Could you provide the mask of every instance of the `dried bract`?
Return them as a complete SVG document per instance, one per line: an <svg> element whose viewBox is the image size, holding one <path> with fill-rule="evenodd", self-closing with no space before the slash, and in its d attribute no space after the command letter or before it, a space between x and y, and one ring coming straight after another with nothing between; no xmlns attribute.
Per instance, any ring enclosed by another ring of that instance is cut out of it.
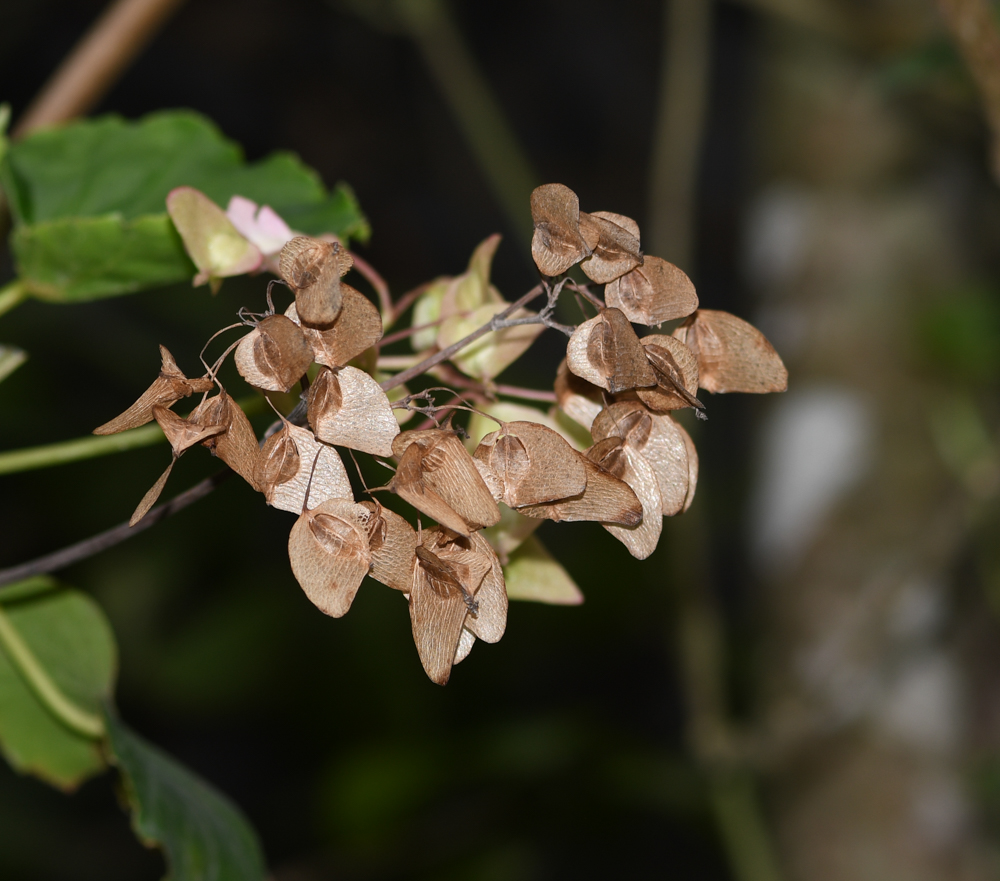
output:
<svg viewBox="0 0 1000 881"><path fill-rule="evenodd" d="M226 392L222 391L217 395L202 402L191 414L189 418L192 422L223 425L226 429L200 442L242 477L257 491L262 490L256 480L255 471L260 450L254 430L244 412Z"/></svg>
<svg viewBox="0 0 1000 881"><path fill-rule="evenodd" d="M595 441L617 438L644 458L653 469L660 492L662 513L666 516L673 516L689 506L694 494L691 477L690 451L694 447L686 431L666 414L650 413L642 404L635 402L619 402L609 406L594 422L593 433ZM697 462L695 458L694 469L696 484Z"/></svg>
<svg viewBox="0 0 1000 881"><path fill-rule="evenodd" d="M213 381L207 377L188 379L178 367L175 360L166 347L160 345L161 369L158 377L136 402L116 418L93 430L94 435L109 435L144 425L153 419L153 406L169 407L182 398L194 393L205 393L213 387Z"/></svg>
<svg viewBox="0 0 1000 881"><path fill-rule="evenodd" d="M643 338L641 342L657 380L656 388L649 389L638 389L636 395L652 410L663 411L692 407L704 411L704 405L696 396L699 377L697 359L688 347L676 338L665 335L650 335Z"/></svg>
<svg viewBox="0 0 1000 881"><path fill-rule="evenodd" d="M353 259L336 243L331 243L299 235L286 243L279 254L279 271L281 276L295 294L298 313L305 325L322 328L331 325L340 313L342 304L341 277L349 271L353 264Z"/></svg>
<svg viewBox="0 0 1000 881"><path fill-rule="evenodd" d="M605 289L605 299L608 306L619 308L631 322L647 325L655 325L689 315L698 308L698 300L693 283L683 271L659 257L645 256L643 264L617 279L611 281Z"/></svg>
<svg viewBox="0 0 1000 881"><path fill-rule="evenodd" d="M781 359L762 333L750 324L728 313L721 311L700 309L674 332L674 336L686 343L697 358L700 376L700 386L713 393L743 392L748 393L780 392L787 390L787 371Z"/></svg>
<svg viewBox="0 0 1000 881"><path fill-rule="evenodd" d="M555 501L582 494L586 486L586 470L562 435L542 425L526 421L504 423L501 429L484 437L475 453L475 459L484 461L497 476L502 486L502 500L512 508Z"/></svg>
<svg viewBox="0 0 1000 881"><path fill-rule="evenodd" d="M262 448L257 461L255 477L269 505L293 513L299 513L309 504L315 507L332 498L354 500L351 484L339 454L332 447L317 440L309 430L283 420L282 428L269 437Z"/></svg>
<svg viewBox="0 0 1000 881"><path fill-rule="evenodd" d="M390 488L419 510L458 534L468 535L471 531L495 524L501 519L499 509L468 452L454 432L446 429L434 429L425 431L409 431L399 435L393 443L393 453L400 457L400 464Z"/></svg>
<svg viewBox="0 0 1000 881"><path fill-rule="evenodd" d="M579 199L573 191L561 184L549 184L536 188L531 195L531 211L534 224L534 232L532 242L532 256L540 272L550 277L562 274L575 264L591 254L598 241L598 234L595 228L589 226L586 238L580 226Z"/></svg>
<svg viewBox="0 0 1000 881"><path fill-rule="evenodd" d="M354 367L343 367L338 370L322 369L310 387L308 395L308 419L319 440L382 456L392 455L392 441L399 433L399 427L386 394L370 375Z"/></svg>
<svg viewBox="0 0 1000 881"><path fill-rule="evenodd" d="M596 233L597 241L592 254L581 263L581 269L596 284L606 284L631 271L643 263L637 224L630 218L608 212L596 212L589 214L580 212L580 232L591 239Z"/></svg>
<svg viewBox="0 0 1000 881"><path fill-rule="evenodd" d="M239 372L248 383L260 389L287 392L295 385L313 362L313 352L301 328L285 316L273 314L263 319L253 331L241 340L235 352L234 361Z"/></svg>
<svg viewBox="0 0 1000 881"><path fill-rule="evenodd" d="M570 371L564 358L558 366L554 387L555 394L559 407L565 414L589 431L594 419L603 407L603 396L601 388L581 378Z"/></svg>
<svg viewBox="0 0 1000 881"><path fill-rule="evenodd" d="M578 457L585 467L587 483L583 493L577 496L548 504L520 507L518 512L532 518L559 521L594 521L632 526L641 522L643 509L640 501L631 487L585 456L574 451L574 455Z"/></svg>
<svg viewBox="0 0 1000 881"><path fill-rule="evenodd" d="M369 570L371 560L365 523L368 513L364 508L350 501L341 499L329 499L311 510L303 511L293 527L289 539L289 556L293 573L312 603L327 615L339 618L348 611L360 585Z"/></svg>
<svg viewBox="0 0 1000 881"><path fill-rule="evenodd" d="M311 348L316 362L331 368L344 366L381 340L383 332L381 317L377 309L368 298L349 285L341 284L342 307L339 315L333 325L322 330L303 325L302 329ZM291 304L284 315L297 324L300 320L295 304Z"/></svg>
<svg viewBox="0 0 1000 881"><path fill-rule="evenodd" d="M607 448L601 449L597 444L591 451L599 465L609 464L611 473L627 484L634 491L642 505L642 521L637 525L629 527L605 523L604 527L624 544L636 559L645 559L655 550L662 530L662 504L658 481L651 466L642 455L638 453L626 443L612 451Z"/></svg>
<svg viewBox="0 0 1000 881"><path fill-rule="evenodd" d="M631 389L656 385L656 377L636 334L621 310L609 308L577 327L568 342L566 359L569 370L586 381L615 393Z"/></svg>
<svg viewBox="0 0 1000 881"><path fill-rule="evenodd" d="M414 556L417 544L417 534L406 520L394 512L374 502L365 501L360 503L368 512L366 523L372 560L370 576L392 588L408 594L412 586Z"/></svg>

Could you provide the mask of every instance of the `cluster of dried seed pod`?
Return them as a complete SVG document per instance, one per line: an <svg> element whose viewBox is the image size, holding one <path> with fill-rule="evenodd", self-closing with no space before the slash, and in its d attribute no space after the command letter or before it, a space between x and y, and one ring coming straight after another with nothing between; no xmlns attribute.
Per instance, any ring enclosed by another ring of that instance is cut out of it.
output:
<svg viewBox="0 0 1000 881"><path fill-rule="evenodd" d="M637 557L646 558L657 546L663 519L691 506L699 465L692 439L670 412L685 408L704 409L697 392L783 391L787 378L779 356L756 329L728 313L699 309L694 287L682 270L641 252L638 224L626 217L608 212L583 213L573 191L556 183L534 190L531 201L535 230L531 249L549 297L548 313L514 312L507 324L493 322L491 335L477 335L475 358L458 349L449 360L464 376L463 395L490 411L492 374L517 357L542 329L562 286L550 280L578 264L592 283L605 285L605 302L583 285L575 286L597 309L573 330L553 388L559 414L580 430L568 431L555 413L526 419L492 418L498 427L469 443L435 405L397 404L430 416L424 426L403 432L385 390L397 382L375 382L383 318L369 299L342 280L354 262L338 243L300 236L286 243L278 261L280 276L296 297L286 311L243 319L252 328L235 346L235 365L246 382L263 392L286 393L300 385L302 402L258 441L248 418L216 379L221 360L196 379L187 379L163 346L161 374L133 406L95 431L105 435L157 420L172 447L172 462L139 504L131 522L136 523L155 503L177 458L193 445L206 446L276 507L297 515L288 543L292 571L310 600L328 616L346 614L366 575L406 596L418 655L430 679L443 685L477 640L497 642L505 630L508 598L504 569L510 555L540 520L599 522ZM436 281L415 304L413 335L433 352L510 310L488 278L496 237L479 247L464 277ZM374 499L359 502L337 447L395 460L395 473L385 488L416 510L416 526ZM632 324L654 325L685 318L673 332L638 336ZM204 397L186 418L170 408L194 392ZM578 437L590 431L589 448ZM427 371L441 361L430 356Z"/></svg>

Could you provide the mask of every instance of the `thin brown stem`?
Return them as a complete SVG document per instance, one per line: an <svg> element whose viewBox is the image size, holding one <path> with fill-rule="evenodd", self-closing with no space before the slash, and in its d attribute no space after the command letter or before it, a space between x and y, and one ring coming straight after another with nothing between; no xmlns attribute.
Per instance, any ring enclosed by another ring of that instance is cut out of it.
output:
<svg viewBox="0 0 1000 881"><path fill-rule="evenodd" d="M384 319L393 315L394 308L387 282L370 264L354 252L350 252L354 262L354 268L370 283L377 294L380 305L380 310Z"/></svg>
<svg viewBox="0 0 1000 881"><path fill-rule="evenodd" d="M23 136L36 129L61 123L85 114L95 106L181 4L184 0L118 0L110 5L61 64L23 115L13 133L14 138Z"/></svg>
<svg viewBox="0 0 1000 881"><path fill-rule="evenodd" d="M209 494L234 472L227 469L204 480L167 502L151 509L135 526L129 526L127 522L60 550L28 562L0 570L0 586L19 581L37 575L53 572L95 555L136 535Z"/></svg>
<svg viewBox="0 0 1000 881"><path fill-rule="evenodd" d="M448 316L437 319L434 321L404 329L383 337L379 342L380 347L385 346L398 341L409 337L426 329L438 326L444 322Z"/></svg>
<svg viewBox="0 0 1000 881"><path fill-rule="evenodd" d="M437 352L410 368L380 383L382 390L387 391L425 373L429 369L446 360L487 333L511 325L506 323L512 314L540 295L546 288L539 284L475 331L442 350ZM541 320L537 320L531 323L545 323ZM542 319L539 314L536 319Z"/></svg>

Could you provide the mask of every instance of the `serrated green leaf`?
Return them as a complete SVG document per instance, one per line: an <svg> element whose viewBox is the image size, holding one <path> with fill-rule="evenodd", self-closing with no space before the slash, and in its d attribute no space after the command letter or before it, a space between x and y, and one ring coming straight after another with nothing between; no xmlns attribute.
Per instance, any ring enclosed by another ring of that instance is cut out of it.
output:
<svg viewBox="0 0 1000 881"><path fill-rule="evenodd" d="M20 349L9 345L0 344L0 382L27 360L27 353Z"/></svg>
<svg viewBox="0 0 1000 881"><path fill-rule="evenodd" d="M342 184L329 194L317 174L289 153L278 153L252 164L245 163L239 146L224 138L211 121L188 111L156 113L131 123L113 115L34 133L10 147L0 166L0 184L8 200L15 223L12 247L20 274L32 292L53 299L89 299L169 284L194 274L165 210L166 195L178 186L193 186L219 205L227 205L230 197L237 194L271 207L295 229L308 234L334 233L343 238L367 239L370 229L350 189ZM65 252L55 246L64 234L69 237ZM103 270L112 274L105 283L98 277Z"/></svg>
<svg viewBox="0 0 1000 881"><path fill-rule="evenodd" d="M229 799L171 757L133 732L120 721L108 715L107 724L112 760L122 773L136 833L145 843L163 848L167 860L170 881L262 881L266 873L264 859L256 834L243 814Z"/></svg>
<svg viewBox="0 0 1000 881"><path fill-rule="evenodd" d="M39 593L40 588L53 587L52 579L32 579L30 583L9 586L0 595L4 617L60 691L82 710L97 714L112 692L116 672L117 654L111 629L100 607L84 593L68 589ZM106 767L97 741L71 730L47 708L0 642L0 747L11 766L23 773L31 773L67 791Z"/></svg>
<svg viewBox="0 0 1000 881"><path fill-rule="evenodd" d="M536 536L531 535L511 555L507 564L503 567L508 596L511 600L528 600L550 604L575 605L582 603L584 598L581 591L566 571L549 553Z"/></svg>
<svg viewBox="0 0 1000 881"><path fill-rule="evenodd" d="M185 252L183 245L167 213L126 220L120 215L63 219L16 227L12 235L12 249L16 255L21 279L30 292L39 298L58 301L76 302L129 293L191 279L197 270Z"/></svg>

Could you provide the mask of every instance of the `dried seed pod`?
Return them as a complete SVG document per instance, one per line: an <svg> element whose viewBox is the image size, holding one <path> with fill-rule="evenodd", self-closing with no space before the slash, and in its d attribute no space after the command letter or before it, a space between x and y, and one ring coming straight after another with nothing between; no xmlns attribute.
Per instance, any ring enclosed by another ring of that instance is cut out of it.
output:
<svg viewBox="0 0 1000 881"><path fill-rule="evenodd" d="M363 507L345 499L329 499L313 509L303 511L293 527L289 539L289 556L293 573L312 603L327 615L340 618L347 612L361 583L368 572L371 560L367 534L364 524L368 513Z"/></svg>
<svg viewBox="0 0 1000 881"><path fill-rule="evenodd" d="M163 489L175 462L181 455L193 446L220 435L227 428L224 424L201 421L193 413L186 419L159 405L153 405L151 414L159 424L172 448L172 458L170 464L144 496L130 518L129 525L133 526L143 518L156 502Z"/></svg>
<svg viewBox="0 0 1000 881"><path fill-rule="evenodd" d="M641 522L643 509L640 501L631 487L585 456L574 451L574 455L579 457L586 470L587 484L583 493L578 496L548 504L520 507L518 512L532 518L559 521L594 521L634 526Z"/></svg>
<svg viewBox="0 0 1000 881"><path fill-rule="evenodd" d="M604 528L625 544L631 554L638 559L646 559L656 548L662 529L662 502L657 478L651 466L644 457L625 443L609 454L609 450L602 450L595 445L591 452L598 457L598 464L610 463L613 474L623 481L634 491L642 505L642 521L637 525L629 527L604 523Z"/></svg>
<svg viewBox="0 0 1000 881"><path fill-rule="evenodd" d="M262 491L256 480L255 471L260 452L256 436L250 423L244 412L226 392L222 391L217 395L204 401L196 407L189 418L193 422L224 425L225 430L200 442L247 481L254 490Z"/></svg>
<svg viewBox="0 0 1000 881"><path fill-rule="evenodd" d="M459 643L457 648L453 665L456 665L467 657L475 644L476 638L467 628L463 626L460 635Z"/></svg>
<svg viewBox="0 0 1000 881"><path fill-rule="evenodd" d="M310 504L315 507L332 498L354 500L353 491L346 471L338 453L334 448L317 440L311 431L283 420L283 426L264 443L257 462L255 477L270 506L293 513L299 513Z"/></svg>
<svg viewBox="0 0 1000 881"><path fill-rule="evenodd" d="M697 359L688 347L676 338L665 335L650 335L642 338L641 342L657 380L657 387L650 389L636 389L636 396L650 408L660 412L689 407L704 411L704 405L696 396L698 385L698 368Z"/></svg>
<svg viewBox="0 0 1000 881"><path fill-rule="evenodd" d="M643 258L640 248L637 224L630 218L608 212L596 212L589 214L580 212L580 232L591 239L596 232L597 242L591 255L582 261L581 269L596 284L607 284L643 264Z"/></svg>
<svg viewBox="0 0 1000 881"><path fill-rule="evenodd" d="M688 459L688 489L681 512L687 511L692 504L695 493L698 480L699 468L699 460L696 448L692 439L686 430L678 424L677 427L681 433L687 449Z"/></svg>
<svg viewBox="0 0 1000 881"><path fill-rule="evenodd" d="M661 258L646 255L642 264L626 274L610 282L605 290L605 301L609 307L619 308L631 322L647 325L655 325L689 315L698 308L698 300L693 283L682 270Z"/></svg>
<svg viewBox="0 0 1000 881"><path fill-rule="evenodd" d="M785 391L787 387L787 371L780 357L760 331L743 320L723 311L700 309L673 332L674 336L686 344L697 357L700 386L713 393L743 392L748 393L764 393Z"/></svg>
<svg viewBox="0 0 1000 881"><path fill-rule="evenodd" d="M662 514L672 516L684 510L692 494L690 452L694 446L684 429L665 414L650 413L642 404L635 402L619 402L610 405L594 422L593 433L596 442L612 438L619 438L648 462L656 477L660 493ZM697 474L697 457L693 468Z"/></svg>
<svg viewBox="0 0 1000 881"><path fill-rule="evenodd" d="M417 534L406 520L394 512L374 502L367 501L359 503L369 512L366 524L372 558L370 575L380 582L408 594L412 587L414 557L417 544Z"/></svg>
<svg viewBox="0 0 1000 881"><path fill-rule="evenodd" d="M603 407L603 397L601 388L576 375L569 370L566 359L562 360L559 365L554 385L554 389L559 407L567 415L589 431L594 419Z"/></svg>
<svg viewBox="0 0 1000 881"><path fill-rule="evenodd" d="M332 243L300 235L286 243L279 254L279 274L295 294L298 313L304 325L322 328L330 325L337 319L342 307L341 277L347 273L353 264L353 259L336 243Z"/></svg>
<svg viewBox="0 0 1000 881"><path fill-rule="evenodd" d="M459 534L468 535L470 531L495 524L500 520L499 508L479 473L471 456L453 431L444 428L401 433L392 443L393 454L400 457L400 465L390 486L398 494L417 508ZM458 518L449 517L450 525L439 514L449 515L437 505L436 498ZM419 447L419 455L407 449L413 446Z"/></svg>
<svg viewBox="0 0 1000 881"><path fill-rule="evenodd" d="M318 373L308 392L308 419L319 440L382 456L392 455L392 441L399 433L399 427L386 394L370 375L359 369L347 366L336 370L324 368Z"/></svg>
<svg viewBox="0 0 1000 881"><path fill-rule="evenodd" d="M303 325L303 330L316 362L332 368L343 366L377 343L382 337L383 331L380 313L370 300L358 291L345 283L341 285L342 295L342 307L339 315L333 325L321 330ZM291 304L284 314L294 322L300 321L295 304Z"/></svg>
<svg viewBox="0 0 1000 881"><path fill-rule="evenodd" d="M573 450L562 436L543 425L526 421L504 423L501 429L484 437L475 453L475 459L487 462L503 487L502 500L511 507L546 503L582 494L586 486L586 472L581 462L573 454Z"/></svg>
<svg viewBox="0 0 1000 881"><path fill-rule="evenodd" d="M592 227L588 228L586 237L580 227L579 199L573 191L561 184L549 184L536 188L531 195L531 210L534 223L534 232L532 242L532 256L540 272L550 277L562 274L573 265L591 254L598 239L597 231Z"/></svg>
<svg viewBox="0 0 1000 881"><path fill-rule="evenodd" d="M165 346L160 345L161 369L158 377L136 402L116 418L93 430L94 435L109 435L144 425L153 419L153 406L169 407L182 398L194 393L205 393L213 387L213 381L207 377L188 379L178 367L174 358Z"/></svg>
<svg viewBox="0 0 1000 881"><path fill-rule="evenodd" d="M460 652L463 626L472 623L480 613L480 606L476 596L488 574L492 577L492 562L496 556L481 537L461 538L453 541L440 529L424 530L421 544L416 547L412 586L410 593L410 611L413 636L423 666L431 680L444 686L450 675L450 670ZM491 637L497 634L498 607L490 611L484 632ZM495 595L495 587L491 585L487 604L503 602ZM466 636L465 655L472 648Z"/></svg>
<svg viewBox="0 0 1000 881"><path fill-rule="evenodd" d="M615 393L635 388L656 386L656 378L637 336L622 311L609 308L577 327L568 342L566 359L569 370L586 381Z"/></svg>
<svg viewBox="0 0 1000 881"><path fill-rule="evenodd" d="M497 643L504 634L507 618L508 602L502 566L495 552L486 539L479 532L471 535L472 549L480 557L488 560L490 564L489 570L484 576L474 596L477 607L475 614L470 613L465 622L464 628L486 643Z"/></svg>
<svg viewBox="0 0 1000 881"><path fill-rule="evenodd" d="M297 383L313 362L313 351L300 327L283 315L272 315L261 320L257 327L241 340L235 351L234 360L238 371L248 383L260 389L287 392Z"/></svg>

